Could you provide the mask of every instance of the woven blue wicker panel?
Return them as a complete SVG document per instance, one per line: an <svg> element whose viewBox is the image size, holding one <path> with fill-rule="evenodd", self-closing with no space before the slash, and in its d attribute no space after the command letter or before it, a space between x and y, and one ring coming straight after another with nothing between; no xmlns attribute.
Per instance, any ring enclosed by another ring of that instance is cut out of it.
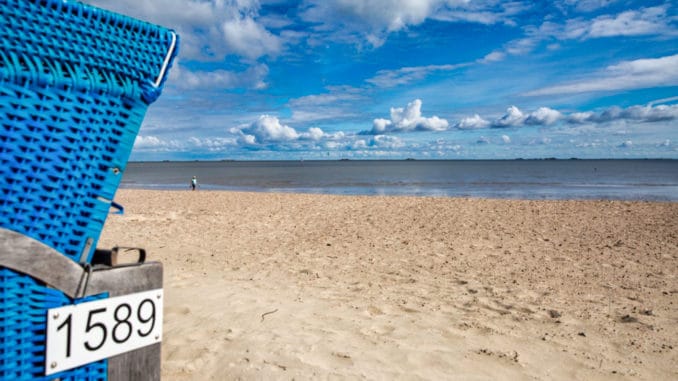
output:
<svg viewBox="0 0 678 381"><path fill-rule="evenodd" d="M30 277L5 268L0 267L0 380L86 380L90 381L107 379L107 361L103 360L46 377L44 376L47 309L74 303L69 298L59 291L47 287ZM107 295L77 299L75 303L104 298Z"/></svg>
<svg viewBox="0 0 678 381"><path fill-rule="evenodd" d="M172 31L76 2L60 0L1 0L0 5L0 177L0 226L37 239L76 261L89 261L95 247L148 105L159 96L168 69L177 51L177 37Z"/></svg>

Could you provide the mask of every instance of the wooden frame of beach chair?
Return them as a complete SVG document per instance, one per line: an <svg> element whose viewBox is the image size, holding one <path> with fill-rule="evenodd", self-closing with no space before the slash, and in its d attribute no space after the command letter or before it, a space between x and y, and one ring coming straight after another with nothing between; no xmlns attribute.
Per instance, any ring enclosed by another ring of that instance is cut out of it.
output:
<svg viewBox="0 0 678 381"><path fill-rule="evenodd" d="M25 335L24 341L37 342L39 347L45 341L43 325L25 324L25 320L44 319L45 300L56 299L64 302L96 299L103 296L114 297L149 290L161 289L163 282L163 271L161 263L141 261L113 266L95 263L90 271L68 259L52 248L24 235L5 229L0 228L0 278L5 288L11 283L35 283L41 286L37 295L35 287L22 287L26 292L17 291L25 296L27 301L3 307L6 311L5 315L13 317L3 321L5 329L15 326L27 325L32 327ZM77 379L106 378L110 381L160 380L161 351L160 342L109 358L107 366L98 364L74 371L67 372L66 377ZM98 250L98 260L110 263L114 250ZM44 355L37 354L30 360L38 363L37 367L43 366ZM64 379L63 373L59 378Z"/></svg>
<svg viewBox="0 0 678 381"><path fill-rule="evenodd" d="M47 376L45 370L45 337L46 311L51 308L118 295L119 285L104 280L103 272L93 272L86 292L74 293L60 286L52 277L55 268L39 263L44 259L52 263L59 254L75 272L89 267L102 229L127 162L147 108L159 96L178 49L178 37L173 31L71 0L3 0L0 4L0 177L0 228L3 232L0 271L0 379L63 380L105 380L114 368L106 359ZM24 240L32 242L30 250L19 250ZM126 272L142 271L134 267L128 267ZM111 270L108 274L119 273L122 269Z"/></svg>

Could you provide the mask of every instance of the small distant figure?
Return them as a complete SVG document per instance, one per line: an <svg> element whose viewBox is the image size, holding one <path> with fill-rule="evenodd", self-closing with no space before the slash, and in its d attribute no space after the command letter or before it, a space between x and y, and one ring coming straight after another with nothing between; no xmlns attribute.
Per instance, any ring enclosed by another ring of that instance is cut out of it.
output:
<svg viewBox="0 0 678 381"><path fill-rule="evenodd" d="M191 180L191 187L193 191L195 191L197 186L197 180L196 176L193 176Z"/></svg>

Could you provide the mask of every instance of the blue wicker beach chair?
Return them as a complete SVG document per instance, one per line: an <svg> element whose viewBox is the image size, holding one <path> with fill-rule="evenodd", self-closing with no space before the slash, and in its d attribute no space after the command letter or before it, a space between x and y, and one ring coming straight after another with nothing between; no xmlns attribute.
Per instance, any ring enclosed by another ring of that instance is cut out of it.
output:
<svg viewBox="0 0 678 381"><path fill-rule="evenodd" d="M159 96L169 68L176 54L177 35L169 30L70 0L1 0L0 6L0 229L17 233L45 245L72 261L85 264L90 261L147 108ZM3 263L3 252L0 252L0 380L58 379L63 380L106 379L106 360L45 377L44 359L46 309L80 302L13 266Z"/></svg>

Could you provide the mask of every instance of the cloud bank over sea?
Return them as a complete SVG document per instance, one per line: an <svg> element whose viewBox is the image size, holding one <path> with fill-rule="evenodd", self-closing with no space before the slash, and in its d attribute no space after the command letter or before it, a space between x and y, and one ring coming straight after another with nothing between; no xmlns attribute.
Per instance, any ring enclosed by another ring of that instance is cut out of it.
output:
<svg viewBox="0 0 678 381"><path fill-rule="evenodd" d="M678 5L663 1L593 1L557 0L552 2L424 0L323 1L251 0L225 1L172 0L120 1L87 0L91 4L176 29L181 38L180 56L172 70L163 97L149 110L132 154L132 160L265 159L407 158L478 159L527 157L678 158L678 130L676 126L678 95Z"/></svg>

